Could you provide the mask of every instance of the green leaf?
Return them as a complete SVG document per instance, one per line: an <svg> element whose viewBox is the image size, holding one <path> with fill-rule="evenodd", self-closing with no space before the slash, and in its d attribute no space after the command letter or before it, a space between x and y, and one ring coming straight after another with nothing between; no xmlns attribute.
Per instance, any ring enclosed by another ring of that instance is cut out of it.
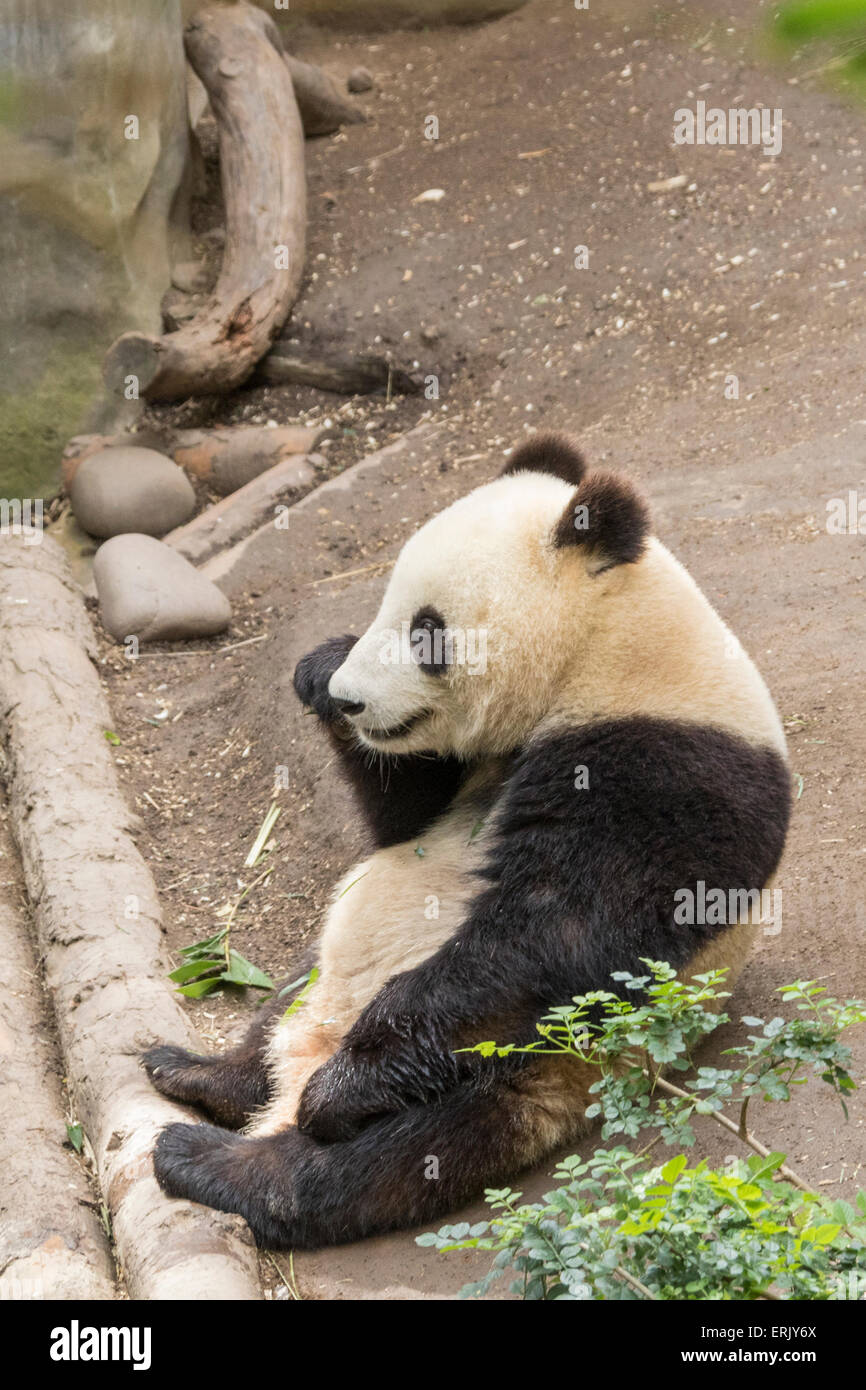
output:
<svg viewBox="0 0 866 1390"><path fill-rule="evenodd" d="M781 6L776 17L776 29L784 38L799 42L809 39L821 39L855 26L860 27L866 20L866 5L863 0L791 0Z"/></svg>
<svg viewBox="0 0 866 1390"><path fill-rule="evenodd" d="M750 1158L747 1164L752 1182L758 1182L765 1178L768 1178L782 1166L786 1158L786 1154L782 1152L774 1152L765 1157L755 1156Z"/></svg>
<svg viewBox="0 0 866 1390"><path fill-rule="evenodd" d="M209 938L180 949L180 954L190 958L203 957L215 954L224 940L227 932L227 928L221 928L216 934Z"/></svg>
<svg viewBox="0 0 866 1390"><path fill-rule="evenodd" d="M104 738L111 744L114 746L119 745L121 741L120 737L114 732L106 729L103 733Z"/></svg>
<svg viewBox="0 0 866 1390"><path fill-rule="evenodd" d="M346 886L338 896L338 900L347 894L352 887L371 871L367 870L365 872L354 879Z"/></svg>
<svg viewBox="0 0 866 1390"><path fill-rule="evenodd" d="M229 966L220 977L230 983L264 989L273 989L274 983L268 975L233 949L229 950Z"/></svg>
<svg viewBox="0 0 866 1390"><path fill-rule="evenodd" d="M318 967L313 967L309 973L309 977L305 986L295 998L288 1006L282 1016L284 1020L289 1018L297 1012L306 1004L308 992L312 989L319 977L320 971Z"/></svg>
<svg viewBox="0 0 866 1390"><path fill-rule="evenodd" d="M212 992L223 984L220 976L211 976L204 979L180 986L176 993L192 998L200 998Z"/></svg>
<svg viewBox="0 0 866 1390"><path fill-rule="evenodd" d="M673 1185L679 1175L687 1165L687 1160L685 1156L681 1154L670 1159L661 1169L661 1175L665 1182Z"/></svg>
<svg viewBox="0 0 866 1390"><path fill-rule="evenodd" d="M801 1238L817 1245L826 1245L831 1243L838 1235L842 1228L838 1225L825 1224L815 1227L807 1227L801 1231Z"/></svg>
<svg viewBox="0 0 866 1390"><path fill-rule="evenodd" d="M67 1137L69 1142L74 1149L76 1153L81 1153L83 1147L84 1135L83 1126L79 1123L67 1123L66 1128Z"/></svg>
<svg viewBox="0 0 866 1390"><path fill-rule="evenodd" d="M293 982L281 988L277 993L277 997L282 997L305 985L309 982L312 972L313 971L309 971Z"/></svg>
<svg viewBox="0 0 866 1390"><path fill-rule="evenodd" d="M170 973L167 977L176 984L182 984L198 977L213 969L220 970L225 967L225 959L197 959L188 961Z"/></svg>
<svg viewBox="0 0 866 1390"><path fill-rule="evenodd" d="M840 1199L832 1202L830 1209L833 1217L843 1225L847 1225L855 1223L857 1219L857 1212L850 1204L845 1201Z"/></svg>

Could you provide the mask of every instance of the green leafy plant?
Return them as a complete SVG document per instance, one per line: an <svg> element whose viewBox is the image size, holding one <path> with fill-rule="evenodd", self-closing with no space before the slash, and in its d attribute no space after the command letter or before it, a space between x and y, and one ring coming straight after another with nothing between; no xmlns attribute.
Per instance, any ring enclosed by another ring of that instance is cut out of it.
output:
<svg viewBox="0 0 866 1390"><path fill-rule="evenodd" d="M465 1223L419 1237L417 1243L444 1251L473 1248L497 1252L488 1276L463 1290L463 1296L483 1295L507 1269L518 1275L511 1289L529 1299L679 1300L836 1299L866 1294L866 1194L860 1193L853 1204L820 1196L750 1129L750 1106L754 1100L788 1101L794 1088L815 1077L835 1091L847 1118L846 1097L856 1086L849 1073L850 1049L840 1040L842 1032L866 1020L862 1001L836 1001L816 981L798 981L778 991L792 1016L742 1019L748 1035L722 1055L733 1060L726 1068L695 1064L694 1051L729 1017L722 1009L725 971L713 971L682 983L668 964L646 960L646 976L619 972L612 977L633 1000L603 990L576 997L570 1005L555 1008L537 1025L538 1039L526 1047L484 1042L469 1050L490 1058L517 1052L567 1055L599 1071L586 1117L601 1119L601 1140L647 1140L637 1152L621 1144L564 1160L555 1170L558 1186L537 1203L521 1203L522 1193L506 1189L486 1193L494 1217L471 1226ZM747 1155L718 1170L702 1159L691 1164L682 1151L660 1166L648 1156L657 1143L689 1149L695 1145L694 1117L707 1116L742 1143Z"/></svg>
<svg viewBox="0 0 866 1390"><path fill-rule="evenodd" d="M785 45L811 46L822 65L814 70L830 76L842 86L850 88L860 98L866 96L866 0L787 0L774 11L771 28L774 37Z"/></svg>

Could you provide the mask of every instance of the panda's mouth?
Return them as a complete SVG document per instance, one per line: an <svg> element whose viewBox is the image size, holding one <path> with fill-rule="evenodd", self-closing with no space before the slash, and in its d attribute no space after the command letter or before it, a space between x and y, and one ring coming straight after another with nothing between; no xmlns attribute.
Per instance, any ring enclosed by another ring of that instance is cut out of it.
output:
<svg viewBox="0 0 866 1390"><path fill-rule="evenodd" d="M356 723L357 730L366 739L372 742L386 742L404 737L434 712L428 708L420 710L400 723L389 728L368 728Z"/></svg>

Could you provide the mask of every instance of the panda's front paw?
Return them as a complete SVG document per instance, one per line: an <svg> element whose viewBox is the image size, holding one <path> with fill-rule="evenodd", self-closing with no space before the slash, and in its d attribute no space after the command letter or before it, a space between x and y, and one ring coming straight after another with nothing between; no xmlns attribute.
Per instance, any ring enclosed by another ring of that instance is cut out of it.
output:
<svg viewBox="0 0 866 1390"><path fill-rule="evenodd" d="M313 709L322 720L329 723L340 717L340 712L328 693L330 679L343 663L358 640L356 636L348 634L343 636L329 639L300 659L294 673L293 684L298 697L305 706Z"/></svg>

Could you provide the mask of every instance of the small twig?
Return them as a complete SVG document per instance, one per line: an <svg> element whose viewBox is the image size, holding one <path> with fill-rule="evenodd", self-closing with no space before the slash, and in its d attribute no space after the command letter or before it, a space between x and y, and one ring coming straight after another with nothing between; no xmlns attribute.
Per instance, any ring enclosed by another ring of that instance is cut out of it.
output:
<svg viewBox="0 0 866 1390"><path fill-rule="evenodd" d="M329 576L309 582L312 586L336 581L342 579L354 577L374 570L393 567L394 561L381 561L361 568L352 570Z"/></svg>
<svg viewBox="0 0 866 1390"><path fill-rule="evenodd" d="M365 160L359 165L347 168L344 172L348 174L359 172L366 167L374 165L380 160L387 158L404 150L406 146L405 142L400 145L389 150L372 156Z"/></svg>
<svg viewBox="0 0 866 1390"><path fill-rule="evenodd" d="M233 650L251 644L266 640L268 633L246 639L217 648L209 648L185 651L164 652L164 651L140 653L138 659L142 657L160 658L165 657L181 657L213 655Z"/></svg>
<svg viewBox="0 0 866 1390"><path fill-rule="evenodd" d="M269 1252L267 1252L267 1257L273 1265L280 1279L287 1290L291 1297L297 1301L302 1301L302 1297L298 1289L293 1266L293 1253L290 1252L289 1257L290 1279L287 1279L275 1257Z"/></svg>
<svg viewBox="0 0 866 1390"><path fill-rule="evenodd" d="M281 812L281 808L276 802L272 802L253 844L244 862L244 868L251 868L256 867L266 846L272 830Z"/></svg>
<svg viewBox="0 0 866 1390"><path fill-rule="evenodd" d="M620 1277L627 1283L637 1291L645 1298L651 1301L658 1301L650 1289L634 1276L621 1266L617 1266L613 1273Z"/></svg>
<svg viewBox="0 0 866 1390"><path fill-rule="evenodd" d="M751 1132L741 1132L740 1126L721 1111L712 1111L710 1117L762 1157L769 1157L772 1151L761 1143ZM664 1092L694 1104L697 1098L667 1081L660 1076L656 1076L654 1084ZM793 1185L810 1195L814 1195L812 1187L784 1164L780 1164L777 1170Z"/></svg>
<svg viewBox="0 0 866 1390"><path fill-rule="evenodd" d="M236 915L240 907L254 887L273 872L275 865L270 864L243 891L231 907L225 923L225 934L223 946L227 969L231 969L230 950L230 933Z"/></svg>

